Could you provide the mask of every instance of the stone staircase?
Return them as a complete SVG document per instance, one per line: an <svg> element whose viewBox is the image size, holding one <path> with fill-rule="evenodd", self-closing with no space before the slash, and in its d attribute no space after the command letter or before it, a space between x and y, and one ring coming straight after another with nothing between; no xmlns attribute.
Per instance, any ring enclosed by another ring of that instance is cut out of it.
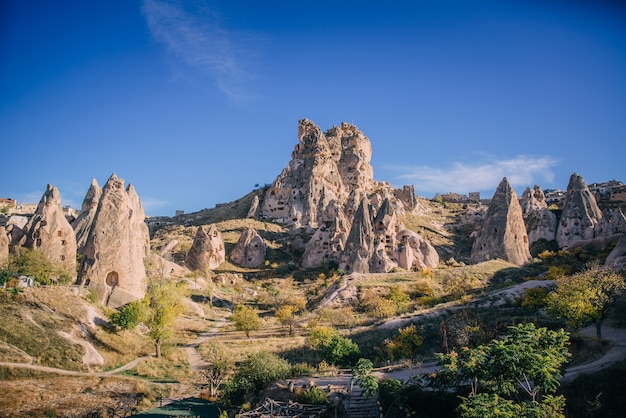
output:
<svg viewBox="0 0 626 418"><path fill-rule="evenodd" d="M345 412L345 416L348 418L379 418L381 414L376 396L367 398L363 394L360 386L354 385L351 392L343 401L343 405Z"/></svg>

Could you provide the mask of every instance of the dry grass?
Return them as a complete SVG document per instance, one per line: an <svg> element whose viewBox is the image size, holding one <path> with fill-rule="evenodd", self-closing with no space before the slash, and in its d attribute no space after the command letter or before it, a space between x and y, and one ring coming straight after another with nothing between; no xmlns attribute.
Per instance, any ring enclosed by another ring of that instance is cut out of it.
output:
<svg viewBox="0 0 626 418"><path fill-rule="evenodd" d="M3 395L0 399L0 416L7 417L36 417L55 416L59 417L70 416L88 416L99 411L105 411L109 407L115 407L123 398L137 395L145 400L141 403L147 408L157 396L155 387L138 381L134 382L127 379L113 378L48 376L44 378L28 378L12 381L3 381Z"/></svg>
<svg viewBox="0 0 626 418"><path fill-rule="evenodd" d="M125 374L163 382L171 382L188 383L193 376L190 370L186 354L181 348L164 346L163 350L163 354L161 358L148 358L139 363L134 369L125 372Z"/></svg>

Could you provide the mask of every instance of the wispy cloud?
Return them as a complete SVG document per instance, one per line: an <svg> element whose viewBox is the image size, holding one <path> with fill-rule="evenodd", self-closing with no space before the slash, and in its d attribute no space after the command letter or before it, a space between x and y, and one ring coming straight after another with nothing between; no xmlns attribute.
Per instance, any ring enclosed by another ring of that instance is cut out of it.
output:
<svg viewBox="0 0 626 418"><path fill-rule="evenodd" d="M144 0L143 9L151 35L166 46L169 53L191 70L199 72L201 76L208 76L213 79L215 86L232 100L238 102L251 98L246 85L251 76L246 64L252 55L252 48L249 44L253 38L247 34L229 30L221 25L216 14L206 6L195 7L191 10L184 8L190 4L177 0Z"/></svg>
<svg viewBox="0 0 626 418"><path fill-rule="evenodd" d="M167 205L170 203L168 201L150 197L146 196L147 197L140 197L141 201L144 211L147 213Z"/></svg>
<svg viewBox="0 0 626 418"><path fill-rule="evenodd" d="M554 179L552 168L559 162L555 158L547 156L539 157L520 155L512 158L500 159L494 156L483 156L482 160L474 163L456 162L446 168L423 166L388 167L393 170L404 172L397 177L404 182L408 181L415 186L416 192L421 193L443 193L450 192L467 193L471 191L493 191L505 176L513 187L526 187L543 182L552 183ZM522 194L520 189L517 194Z"/></svg>

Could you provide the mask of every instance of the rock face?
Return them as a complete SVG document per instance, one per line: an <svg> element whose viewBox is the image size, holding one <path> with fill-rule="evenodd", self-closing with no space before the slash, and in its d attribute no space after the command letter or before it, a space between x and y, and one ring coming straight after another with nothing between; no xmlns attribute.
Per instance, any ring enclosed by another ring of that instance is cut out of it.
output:
<svg viewBox="0 0 626 418"><path fill-rule="evenodd" d="M612 209L607 209L602 212L602 216L594 228L594 237L609 237L618 234L626 234L626 217L620 208Z"/></svg>
<svg viewBox="0 0 626 418"><path fill-rule="evenodd" d="M522 215L522 210L516 194L505 177L498 186L490 204L483 223L472 246L471 261L477 263L491 259L500 258L516 265L522 265L531 259L526 229Z"/></svg>
<svg viewBox="0 0 626 418"><path fill-rule="evenodd" d="M535 185L533 189L527 188L520 199L520 203L528 237L529 245L542 239L549 241L555 240L558 223L557 217L552 211L548 210L548 206L545 200L545 195L539 186Z"/></svg>
<svg viewBox="0 0 626 418"><path fill-rule="evenodd" d="M250 268L256 267L262 264L265 260L266 250L267 248L263 240L255 229L249 226L248 225L243 231L238 241L231 252L230 256L230 260L234 263L240 266Z"/></svg>
<svg viewBox="0 0 626 418"><path fill-rule="evenodd" d="M256 219L257 215L257 211L259 210L259 199L257 195L255 195L252 202L247 215L247 218L254 219Z"/></svg>
<svg viewBox="0 0 626 418"><path fill-rule="evenodd" d="M192 245L185 259L185 266L193 271L197 270L203 272L217 268L222 263L225 261L225 250L222 235L215 225L211 225L206 233L201 226L198 229Z"/></svg>
<svg viewBox="0 0 626 418"><path fill-rule="evenodd" d="M84 247L91 227L93 222L100 198L102 194L102 190L95 179L92 179L91 184L83 201L81 211L76 219L72 224L75 233L78 253L82 253Z"/></svg>
<svg viewBox="0 0 626 418"><path fill-rule="evenodd" d="M10 242L8 237L7 232L4 226L0 226L0 268L6 265L8 261L9 255L9 242Z"/></svg>
<svg viewBox="0 0 626 418"><path fill-rule="evenodd" d="M118 307L143 297L146 289L144 259L149 248L149 236L147 226L144 222L145 216L139 197L131 184L125 189L123 180L113 174L104 186L83 251L83 257L78 275L77 284L85 286L96 293L101 304L110 307Z"/></svg>
<svg viewBox="0 0 626 418"><path fill-rule="evenodd" d="M405 212L418 214L427 212L416 198L413 186L406 186L401 189L394 189L387 183L374 181L371 161L372 149L369 139L353 125L344 123L324 133L308 119L299 120L298 136L299 141L292 154L292 159L265 194L260 215L291 226L315 231L306 246L302 259L302 265L307 268L317 267L324 263L334 262L347 272L386 272L400 265L400 251L410 251L411 255L403 258L402 264L411 269L425 266L417 260L426 260L426 264L434 265L438 264L438 257L430 244L414 247L399 244L398 232L406 229L399 220L399 215ZM414 254L418 247L423 249L427 247L434 255ZM425 241L415 233L416 237L412 242Z"/></svg>
<svg viewBox="0 0 626 418"><path fill-rule="evenodd" d="M614 248L608 256L604 264L615 268L620 268L626 266L626 236L622 236L619 240Z"/></svg>
<svg viewBox="0 0 626 418"><path fill-rule="evenodd" d="M350 193L354 192L360 197L374 185L373 170L370 164L371 154L371 143L355 126L345 123L331 129L325 135L310 119L299 120L298 133L299 142L292 153L292 158L288 165L275 180L266 193L261 210L263 216L297 227L318 228L322 223L333 220L346 203Z"/></svg>
<svg viewBox="0 0 626 418"><path fill-rule="evenodd" d="M24 234L20 239L20 244L28 248L37 248L47 255L50 260L63 266L65 273L73 280L76 276L76 242L73 229L66 219L62 208L59 190L48 183L47 189L40 201L35 212L23 229Z"/></svg>
<svg viewBox="0 0 626 418"><path fill-rule="evenodd" d="M583 178L579 174L573 173L570 178L565 197L565 201L558 227L556 237L558 244L560 248L566 248L577 241L592 239L594 236L594 228L602 216L601 212L592 193L589 190Z"/></svg>

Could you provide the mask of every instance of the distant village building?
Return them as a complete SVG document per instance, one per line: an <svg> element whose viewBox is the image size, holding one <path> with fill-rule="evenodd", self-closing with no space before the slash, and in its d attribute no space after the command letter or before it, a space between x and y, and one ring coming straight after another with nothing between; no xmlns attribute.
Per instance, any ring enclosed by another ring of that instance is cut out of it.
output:
<svg viewBox="0 0 626 418"><path fill-rule="evenodd" d="M545 200L548 205L555 205L560 206L562 203L565 197L565 192L559 189L545 189L544 192Z"/></svg>
<svg viewBox="0 0 626 418"><path fill-rule="evenodd" d="M184 215L185 211L184 213L184 210L176 210L175 213L176 218L178 216Z"/></svg>
<svg viewBox="0 0 626 418"><path fill-rule="evenodd" d="M462 203L467 202L468 199L466 195L463 195L456 193L451 192L441 195L443 201L449 203Z"/></svg>
<svg viewBox="0 0 626 418"><path fill-rule="evenodd" d="M477 203L480 202L480 192L469 192L468 197L469 201L473 203Z"/></svg>
<svg viewBox="0 0 626 418"><path fill-rule="evenodd" d="M18 203L14 200L9 198L0 198L0 209L2 212L7 214L12 212L16 207Z"/></svg>
<svg viewBox="0 0 626 418"><path fill-rule="evenodd" d="M593 193L597 201L598 200L621 201L626 201L626 187L621 181L613 180L609 180L611 181L600 183L593 183L588 186L589 190Z"/></svg>

